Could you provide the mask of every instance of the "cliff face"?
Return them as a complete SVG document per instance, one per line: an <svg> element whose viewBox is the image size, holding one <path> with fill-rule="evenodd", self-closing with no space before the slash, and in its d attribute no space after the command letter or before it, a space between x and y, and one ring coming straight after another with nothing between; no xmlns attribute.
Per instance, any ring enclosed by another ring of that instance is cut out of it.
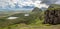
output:
<svg viewBox="0 0 60 29"><path fill-rule="evenodd" d="M49 9L45 11L45 18L44 23L51 24L60 24L60 6L59 8L60 5L52 5L48 8Z"/></svg>

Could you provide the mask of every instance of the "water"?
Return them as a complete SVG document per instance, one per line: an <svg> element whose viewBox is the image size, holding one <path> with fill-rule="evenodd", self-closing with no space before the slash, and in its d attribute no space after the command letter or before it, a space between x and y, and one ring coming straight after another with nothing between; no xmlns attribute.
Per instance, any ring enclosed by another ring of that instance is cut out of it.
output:
<svg viewBox="0 0 60 29"><path fill-rule="evenodd" d="M8 19L17 19L19 17L8 17Z"/></svg>

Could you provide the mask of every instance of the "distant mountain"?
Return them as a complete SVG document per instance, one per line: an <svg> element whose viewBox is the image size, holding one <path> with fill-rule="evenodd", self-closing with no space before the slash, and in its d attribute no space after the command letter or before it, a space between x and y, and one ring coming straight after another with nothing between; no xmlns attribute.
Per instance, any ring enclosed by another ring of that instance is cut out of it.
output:
<svg viewBox="0 0 60 29"><path fill-rule="evenodd" d="M36 7L31 11L34 12L42 11L40 8Z"/></svg>

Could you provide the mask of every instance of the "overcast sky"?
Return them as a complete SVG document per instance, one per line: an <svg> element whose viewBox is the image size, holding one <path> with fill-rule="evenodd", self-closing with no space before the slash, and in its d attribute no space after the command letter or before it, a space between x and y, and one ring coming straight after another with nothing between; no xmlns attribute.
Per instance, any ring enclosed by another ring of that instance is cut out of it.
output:
<svg viewBox="0 0 60 29"><path fill-rule="evenodd" d="M24 9L28 10L29 8L29 10L34 8L35 7L42 8L43 7L48 8L49 5L47 4L50 4L55 3L60 4L60 0L0 0L0 9L11 9L16 10L14 9L19 10L23 10L21 9L26 10ZM56 3L56 1L57 1L57 2ZM44 3L41 3L42 2Z"/></svg>

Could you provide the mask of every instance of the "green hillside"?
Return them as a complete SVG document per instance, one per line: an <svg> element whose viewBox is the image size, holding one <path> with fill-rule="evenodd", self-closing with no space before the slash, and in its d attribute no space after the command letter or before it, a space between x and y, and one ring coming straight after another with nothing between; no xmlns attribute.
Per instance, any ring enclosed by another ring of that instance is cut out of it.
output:
<svg viewBox="0 0 60 29"><path fill-rule="evenodd" d="M36 7L31 11L33 12L25 13L17 13L4 17L0 18L0 29L59 29L60 27L60 25L53 25L47 24L43 24L44 20L44 12L46 11L43 11L40 9ZM60 6L60 5L57 5L54 4L52 5L47 9L52 10L56 9L58 6L60 8L59 6ZM19 17L16 19L10 19L12 20L6 19L9 17ZM24 16L25 14L29 14L29 16ZM53 9L53 8L54 8L55 9Z"/></svg>
<svg viewBox="0 0 60 29"><path fill-rule="evenodd" d="M48 9L49 10L60 10L60 5L55 4L51 4Z"/></svg>

